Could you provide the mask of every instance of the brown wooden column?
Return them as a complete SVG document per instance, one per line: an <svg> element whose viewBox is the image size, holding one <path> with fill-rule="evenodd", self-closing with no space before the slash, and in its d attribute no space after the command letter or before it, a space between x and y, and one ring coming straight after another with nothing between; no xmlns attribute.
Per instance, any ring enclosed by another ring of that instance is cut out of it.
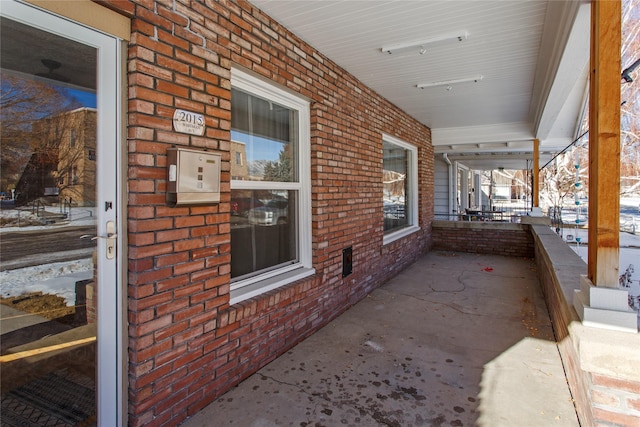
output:
<svg viewBox="0 0 640 427"><path fill-rule="evenodd" d="M539 139L533 139L533 178L532 199L532 203L533 207L539 207Z"/></svg>
<svg viewBox="0 0 640 427"><path fill-rule="evenodd" d="M617 287L618 282L619 261L620 171L620 106L621 64L621 0L593 0L591 4L591 36L589 146L589 186L588 277L595 286Z"/></svg>

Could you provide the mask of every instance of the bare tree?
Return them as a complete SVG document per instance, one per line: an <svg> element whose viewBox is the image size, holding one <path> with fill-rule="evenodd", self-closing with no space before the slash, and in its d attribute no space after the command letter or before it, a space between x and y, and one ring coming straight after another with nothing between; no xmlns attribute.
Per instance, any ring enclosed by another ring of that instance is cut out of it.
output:
<svg viewBox="0 0 640 427"><path fill-rule="evenodd" d="M621 156L620 160L621 188L621 194L640 194L640 66L628 74L632 81L628 82L621 78ZM587 163L586 148L589 144L579 141L576 147L559 156L557 160L542 171L541 182L542 182L541 195L545 197L551 206L561 206L565 196L574 192L572 186L576 183L575 171L571 165L575 160L576 156L575 151L579 151L578 159L581 165L580 174L580 180L584 189L588 188ZM622 7L622 48L621 57L623 70L627 68L640 58L640 0L623 0ZM581 128L581 132L588 130L588 114L586 114Z"/></svg>
<svg viewBox="0 0 640 427"><path fill-rule="evenodd" d="M622 78L621 95L622 104L621 109L621 190L623 194L638 194L640 190L640 66L627 75L633 81L629 82ZM621 56L623 69L626 69L640 59L640 0L624 0L622 5L623 9L622 48Z"/></svg>
<svg viewBox="0 0 640 427"><path fill-rule="evenodd" d="M563 206L567 197L574 198L584 192L588 185L588 150L586 146L576 146L570 154L561 155L541 172L541 180L542 186L540 192L541 201L546 205L557 209Z"/></svg>
<svg viewBox="0 0 640 427"><path fill-rule="evenodd" d="M0 95L0 112L1 176L0 187L4 189L11 184L15 184L31 156L35 154L48 155L52 141L48 141L43 144L46 140L35 135L32 124L44 118L78 107L77 103L71 101L55 87L39 80L29 79L9 73L3 72L1 76Z"/></svg>

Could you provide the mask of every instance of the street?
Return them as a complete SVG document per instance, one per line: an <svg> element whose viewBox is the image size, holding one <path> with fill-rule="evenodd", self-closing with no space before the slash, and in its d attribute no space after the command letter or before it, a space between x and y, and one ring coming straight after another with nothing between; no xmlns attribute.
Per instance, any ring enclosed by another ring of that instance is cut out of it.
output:
<svg viewBox="0 0 640 427"><path fill-rule="evenodd" d="M50 263L52 258L58 261L70 259L66 254L71 255L71 259L77 258L72 255L80 250L94 248L97 242L88 238L79 238L84 235L95 236L95 226L80 226L78 227L67 227L56 229L33 230L21 232L11 232L0 234L0 271L16 268L42 264L42 259L46 258ZM18 264L15 261L31 259L26 266L24 262Z"/></svg>

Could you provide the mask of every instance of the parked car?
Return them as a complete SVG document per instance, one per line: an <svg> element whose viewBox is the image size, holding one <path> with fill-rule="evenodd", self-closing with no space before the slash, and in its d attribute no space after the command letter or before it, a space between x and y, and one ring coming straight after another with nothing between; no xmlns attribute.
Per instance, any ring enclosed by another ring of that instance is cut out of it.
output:
<svg viewBox="0 0 640 427"><path fill-rule="evenodd" d="M248 216L249 220L249 223L255 225L270 226L278 224L286 224L288 221L288 199L271 199L264 205L249 210Z"/></svg>
<svg viewBox="0 0 640 427"><path fill-rule="evenodd" d="M250 210L257 207L263 206L263 204L260 200L256 198L246 197L231 198L231 215L240 216L244 217L248 216Z"/></svg>
<svg viewBox="0 0 640 427"><path fill-rule="evenodd" d="M387 201L383 201L383 212L385 218L397 219L401 219L405 218L405 208L404 204L391 202Z"/></svg>

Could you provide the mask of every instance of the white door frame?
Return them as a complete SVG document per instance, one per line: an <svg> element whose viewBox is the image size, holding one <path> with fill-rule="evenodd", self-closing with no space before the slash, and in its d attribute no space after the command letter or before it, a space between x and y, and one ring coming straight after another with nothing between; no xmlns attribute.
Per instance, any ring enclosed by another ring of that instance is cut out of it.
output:
<svg viewBox="0 0 640 427"><path fill-rule="evenodd" d="M97 230L98 236L106 236L106 221L113 221L116 225L116 232L123 229L123 209L120 197L122 193L122 159L121 146L122 52L121 39L98 31L30 5L12 0L0 2L0 13L11 19L75 41L96 48L97 56L97 92L96 197ZM97 277L99 292L97 312L97 387L96 392L98 426L122 426L125 415L123 411L125 397L123 365L123 293L122 289L124 242L123 237L116 239L116 256L111 259L106 258L106 241L100 237L97 246L98 266ZM106 208L110 202L112 208Z"/></svg>

